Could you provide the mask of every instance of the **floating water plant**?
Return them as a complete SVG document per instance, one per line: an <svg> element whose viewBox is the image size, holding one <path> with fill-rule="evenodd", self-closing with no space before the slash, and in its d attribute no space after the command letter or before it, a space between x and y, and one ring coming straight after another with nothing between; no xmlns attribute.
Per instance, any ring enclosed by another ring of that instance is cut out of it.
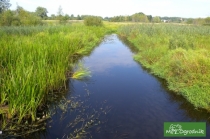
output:
<svg viewBox="0 0 210 139"><path fill-rule="evenodd" d="M79 63L76 67L76 71L73 73L72 78L75 79L80 80L84 79L88 77L91 77L91 72L88 68L84 67L85 66L81 63Z"/></svg>

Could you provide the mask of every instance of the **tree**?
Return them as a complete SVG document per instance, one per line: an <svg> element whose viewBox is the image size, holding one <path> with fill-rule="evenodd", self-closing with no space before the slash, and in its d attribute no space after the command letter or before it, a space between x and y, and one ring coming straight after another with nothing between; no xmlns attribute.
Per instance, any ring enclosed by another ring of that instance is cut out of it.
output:
<svg viewBox="0 0 210 139"><path fill-rule="evenodd" d="M152 22L155 23L160 23L161 21L160 17L158 16L156 16L152 18Z"/></svg>
<svg viewBox="0 0 210 139"><path fill-rule="evenodd" d="M111 19L108 17L104 17L105 22L106 21L109 21Z"/></svg>
<svg viewBox="0 0 210 139"><path fill-rule="evenodd" d="M201 18L197 18L193 20L193 24L198 25L200 25L205 24L205 20Z"/></svg>
<svg viewBox="0 0 210 139"><path fill-rule="evenodd" d="M66 13L64 17L68 20L70 19L70 16L67 14Z"/></svg>
<svg viewBox="0 0 210 139"><path fill-rule="evenodd" d="M70 20L74 20L75 19L73 14L71 14L70 19Z"/></svg>
<svg viewBox="0 0 210 139"><path fill-rule="evenodd" d="M42 19L46 19L48 17L47 14L48 12L46 8L42 7L37 7L35 12L37 16L41 17Z"/></svg>
<svg viewBox="0 0 210 139"><path fill-rule="evenodd" d="M12 5L8 2L10 2L10 0L0 0L0 13L1 13L6 10L10 8L9 7Z"/></svg>
<svg viewBox="0 0 210 139"><path fill-rule="evenodd" d="M41 18L37 16L33 13L27 11L22 8L23 7L17 6L17 9L15 11L7 10L0 14L0 25L5 26L20 26L18 25L26 26L37 25L42 23L41 20Z"/></svg>
<svg viewBox="0 0 210 139"><path fill-rule="evenodd" d="M81 20L83 20L88 17L92 15L81 15L80 18L81 16Z"/></svg>
<svg viewBox="0 0 210 139"><path fill-rule="evenodd" d="M205 18L205 24L210 24L210 17L206 17L208 18Z"/></svg>
<svg viewBox="0 0 210 139"><path fill-rule="evenodd" d="M151 22L152 22L153 17L151 16L153 15L147 15L147 17L150 23Z"/></svg>
<svg viewBox="0 0 210 139"><path fill-rule="evenodd" d="M58 13L57 18L58 19L61 24L62 22L62 24L67 22L67 20L63 15L63 11L61 6L59 6L58 11L57 15Z"/></svg>
<svg viewBox="0 0 210 139"><path fill-rule="evenodd" d="M193 24L193 18L188 18L190 19L187 19L186 23L189 24Z"/></svg>
<svg viewBox="0 0 210 139"><path fill-rule="evenodd" d="M135 22L140 22L139 14L136 14L132 15L132 21Z"/></svg>
<svg viewBox="0 0 210 139"><path fill-rule="evenodd" d="M55 14L51 14L51 18L49 19L54 20L56 19L56 15Z"/></svg>
<svg viewBox="0 0 210 139"><path fill-rule="evenodd" d="M28 26L32 25L36 25L41 24L41 19L39 17L32 13L28 11L27 11L21 7L19 6L18 6L16 11L18 19L19 19L20 23L20 25Z"/></svg>
<svg viewBox="0 0 210 139"><path fill-rule="evenodd" d="M137 13L133 15L132 16L132 21L135 22L149 22L149 21L146 15L140 12L141 13Z"/></svg>
<svg viewBox="0 0 210 139"><path fill-rule="evenodd" d="M16 13L18 14L25 9L22 8L24 7L22 7L18 5L17 4Z"/></svg>
<svg viewBox="0 0 210 139"><path fill-rule="evenodd" d="M1 21L0 19L0 25L3 26L11 26L13 21L14 15L14 13L10 10L8 10L6 11L1 14L0 13L0 17Z"/></svg>
<svg viewBox="0 0 210 139"><path fill-rule="evenodd" d="M86 26L102 26L103 24L102 18L97 16L89 16L85 18L84 23Z"/></svg>
<svg viewBox="0 0 210 139"><path fill-rule="evenodd" d="M58 16L63 16L63 10L61 6L59 6L58 11L57 15L58 13Z"/></svg>
<svg viewBox="0 0 210 139"><path fill-rule="evenodd" d="M65 17L62 10L62 8L63 7L59 6L57 19L59 20L59 23L64 24L68 23L67 22L70 18L71 17L67 14L65 14Z"/></svg>
<svg viewBox="0 0 210 139"><path fill-rule="evenodd" d="M79 14L76 19L79 20L81 20L81 18Z"/></svg>

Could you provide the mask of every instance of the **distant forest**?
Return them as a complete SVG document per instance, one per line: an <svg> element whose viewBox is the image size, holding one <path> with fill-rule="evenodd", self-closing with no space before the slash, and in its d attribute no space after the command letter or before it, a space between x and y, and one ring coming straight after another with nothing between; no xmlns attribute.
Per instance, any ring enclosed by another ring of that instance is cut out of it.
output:
<svg viewBox="0 0 210 139"><path fill-rule="evenodd" d="M0 22L0 26L10 26L29 25L33 25L42 24L43 19L44 20L59 20L61 24L62 23L66 23L69 20L83 20L87 17L92 16L94 15L80 15L74 16L73 14L69 15L64 13L61 6L59 6L57 14L52 14L48 17L48 11L46 8L38 6L34 12L31 12L27 11L22 7L17 5L17 9L15 10L11 10L9 9L11 5L11 4L6 1L4 3L0 3L4 5L0 7L0 18L1 18ZM210 25L210 17L204 18L197 18L193 19L193 18L172 17L163 17L157 16L147 15L142 12L141 12L130 15L122 15L111 17L103 17L105 18L98 16L98 17L105 21L114 22L132 22L153 23L162 23L160 22L169 23L184 23L188 24L205 25Z"/></svg>
<svg viewBox="0 0 210 139"><path fill-rule="evenodd" d="M181 23L194 24L198 24L209 25L210 23L210 17L204 18L190 18L174 17L169 17L165 16L163 17L157 16L147 15L141 12L140 13L136 13L132 15L123 16L123 15L111 17L106 17L103 19L112 22L143 22L158 23L162 22L167 23Z"/></svg>

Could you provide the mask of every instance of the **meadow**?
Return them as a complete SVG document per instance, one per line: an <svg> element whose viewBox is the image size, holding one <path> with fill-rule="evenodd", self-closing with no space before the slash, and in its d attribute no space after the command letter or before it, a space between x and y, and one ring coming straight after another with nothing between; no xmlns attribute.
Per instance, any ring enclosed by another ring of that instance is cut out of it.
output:
<svg viewBox="0 0 210 139"><path fill-rule="evenodd" d="M157 76L166 80L169 89L184 97L197 108L202 108L210 111L210 52L210 27L206 26L200 26L173 24L138 24L136 25L131 25L121 26L118 31L119 36L125 39L132 43L138 50L138 53L134 57L134 59L142 64L146 68L150 69L151 73Z"/></svg>
<svg viewBox="0 0 210 139"><path fill-rule="evenodd" d="M17 27L0 27L0 44L1 48L0 53L0 114L6 115L8 119L16 118L18 123L21 123L23 119L30 119L35 122L37 109L44 105L49 93L52 94L55 90L59 90L59 88L66 88L66 80L69 78L74 78L79 79L90 73L82 68L83 72L77 72L73 73L76 61L83 56L89 54L94 47L101 42L104 36L113 31L109 28L104 26L100 27L92 26L84 26L83 23L72 24L66 25L37 26Z"/></svg>

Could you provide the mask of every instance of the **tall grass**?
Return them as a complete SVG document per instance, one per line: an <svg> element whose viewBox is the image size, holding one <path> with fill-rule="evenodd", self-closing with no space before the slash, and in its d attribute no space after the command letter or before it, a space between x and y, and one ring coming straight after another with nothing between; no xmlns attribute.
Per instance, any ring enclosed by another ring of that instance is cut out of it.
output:
<svg viewBox="0 0 210 139"><path fill-rule="evenodd" d="M170 89L182 95L190 102L196 107L206 109L210 112L210 53L209 55L210 47L210 27L204 26L189 26L185 25L155 24L143 24L141 25L129 25L121 27L118 31L118 34L134 44L139 50L138 54L134 56L134 59L142 63L147 68L151 69L152 73L167 80L169 89Z"/></svg>
<svg viewBox="0 0 210 139"><path fill-rule="evenodd" d="M23 118L30 117L34 121L36 118L36 113L38 106L42 105L49 92L53 92L52 90L65 85L67 72L72 70L74 58L80 56L87 54L101 41L103 37L108 31L108 29L104 27L87 27L81 24L75 24L73 25L46 26L26 27L16 27L0 28L0 36L1 34L0 43L0 109L8 107L7 113L9 118L17 117L19 124Z"/></svg>

